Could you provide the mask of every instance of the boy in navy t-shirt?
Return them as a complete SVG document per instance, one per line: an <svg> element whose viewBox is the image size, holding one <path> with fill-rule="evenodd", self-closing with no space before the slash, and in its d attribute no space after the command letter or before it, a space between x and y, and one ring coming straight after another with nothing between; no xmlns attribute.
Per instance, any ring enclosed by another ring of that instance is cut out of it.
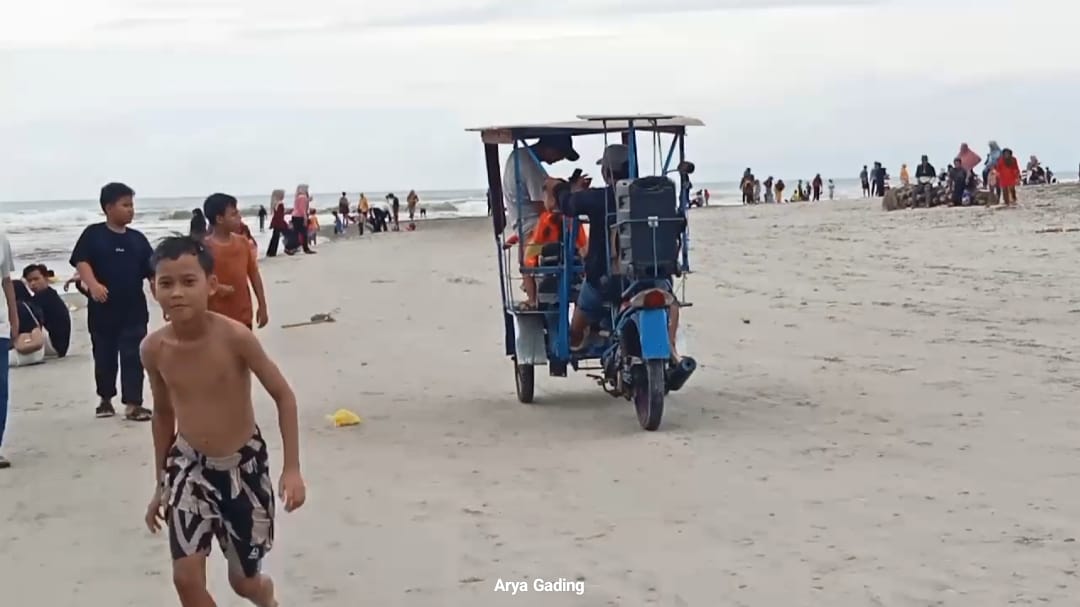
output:
<svg viewBox="0 0 1080 607"><path fill-rule="evenodd" d="M151 264L152 248L142 232L127 227L134 218L134 191L126 185L112 182L101 189L100 203L107 221L88 226L79 237L70 259L90 297L88 308L88 325L92 344L97 392L101 400L95 414L100 418L116 415L112 400L116 395L116 377L119 369L121 383L120 400L126 406L125 417L133 421L149 421L152 413L142 406L144 373L139 352L141 341L146 336L149 317L143 282L154 277Z"/></svg>

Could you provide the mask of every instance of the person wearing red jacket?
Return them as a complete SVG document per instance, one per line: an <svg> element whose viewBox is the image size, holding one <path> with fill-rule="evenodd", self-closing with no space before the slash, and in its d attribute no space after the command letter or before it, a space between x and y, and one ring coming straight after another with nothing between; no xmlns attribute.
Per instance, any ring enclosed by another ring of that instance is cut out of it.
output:
<svg viewBox="0 0 1080 607"><path fill-rule="evenodd" d="M999 186L1002 192L1003 201L1007 207L1015 206L1017 202L1016 188L1019 184L1021 180L1021 171L1011 149L1006 148L1002 152L1002 154L997 163L996 168Z"/></svg>
<svg viewBox="0 0 1080 607"><path fill-rule="evenodd" d="M267 257L273 257L277 255L280 240L290 229L290 224L285 220L284 194L284 190L274 190L272 194L271 205L272 212L270 224L272 235L266 254Z"/></svg>

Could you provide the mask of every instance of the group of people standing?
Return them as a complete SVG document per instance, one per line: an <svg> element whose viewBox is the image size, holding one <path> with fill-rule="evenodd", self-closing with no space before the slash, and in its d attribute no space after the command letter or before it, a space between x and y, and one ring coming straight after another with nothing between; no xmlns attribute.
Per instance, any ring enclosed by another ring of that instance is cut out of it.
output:
<svg viewBox="0 0 1080 607"><path fill-rule="evenodd" d="M279 244L284 244L284 252L288 255L293 255L301 251L306 254L316 253L311 247L312 241L317 239L317 217L315 209L311 207L311 198L309 186L301 183L296 189L291 210L285 208L285 191L280 189L273 191L271 197L270 227L272 234L266 253L267 258L277 256ZM260 230L266 214L260 207Z"/></svg>
<svg viewBox="0 0 1080 607"><path fill-rule="evenodd" d="M361 193L356 206L352 207L349 201L347 192L342 192L337 208L333 213L335 234L343 234L347 232L349 225L355 223L358 227L359 233L363 235L366 227L375 232L400 231L400 200L393 192L386 195L384 205L372 205L364 193ZM415 229L414 222L418 215L423 218L427 212L419 205L420 199L416 191L412 189L407 196L406 203L409 223L407 229Z"/></svg>
<svg viewBox="0 0 1080 607"><path fill-rule="evenodd" d="M915 186L915 206L933 206L934 188L944 188L952 205L959 206L973 203L979 190L984 186L994 204L1002 201L1008 208L1017 204L1016 188L1026 181L1017 159L1011 149L1001 147L995 140L988 143L989 150L985 161L964 142L950 165L938 171L930 162L928 155L923 155L915 170L915 177L913 183L907 165L903 164L900 171L900 181L903 186ZM875 163L875 168L869 185L865 165L862 173L864 196L883 196L888 187L882 187L884 170L879 163ZM980 175L975 172L980 163L984 164ZM1038 167L1038 162L1033 155L1033 164ZM1032 171L1030 162L1028 172Z"/></svg>
<svg viewBox="0 0 1080 607"><path fill-rule="evenodd" d="M751 169L747 167L740 182L740 188L743 204L774 203L784 203L785 182L781 179L774 179L772 175L762 182L755 177ZM795 192L786 202L820 201L825 190L826 183L820 174L816 174L814 178L806 181L798 180ZM835 196L835 185L833 179L828 179L827 188L829 200L833 200Z"/></svg>
<svg viewBox="0 0 1080 607"><path fill-rule="evenodd" d="M279 189L272 192L269 212L265 206L260 206L257 214L260 232L266 231L268 218L271 235L266 252L266 257L275 257L282 246L286 255L293 255L297 253L314 254L312 246L316 244L320 227L317 212L313 205L313 197L307 184L299 184L296 189L291 209L285 206L285 191ZM366 195L361 193L356 207L350 206L347 192L342 192L337 208L331 212L334 218L334 234L344 234L350 224L356 223L360 234L364 234L366 228L374 232L399 231L401 203L394 193L387 194L384 205L371 204ZM189 235L200 239L206 237L212 225L211 219L203 209L195 208L192 213ZM419 206L420 197L414 189L407 195L406 206L409 222L407 229L416 229L413 221L418 217L426 216L425 209ZM240 221L235 225L236 233L248 239L252 247L256 247L256 242L248 226Z"/></svg>
<svg viewBox="0 0 1080 607"><path fill-rule="evenodd" d="M867 164L863 166L859 176L862 190L863 197L883 197L888 188L889 175L883 166L881 162L873 162L873 170L868 170Z"/></svg>
<svg viewBox="0 0 1080 607"><path fill-rule="evenodd" d="M274 190L271 196L272 213L268 212L265 206L260 206L257 214L260 232L265 231L267 217L270 217L271 238L266 255L272 257L277 255L279 246L284 245L285 254L292 255L302 251L307 254L316 253L311 247L317 239L318 223L316 211L311 205L311 198L308 185L302 184L297 187L292 208L286 210L284 202L285 194L284 190ZM189 235L197 239L205 238L213 224L212 218L203 209L195 208L192 213ZM235 227L236 233L246 238L252 248L257 251L257 245L253 235L248 227L242 220L237 220Z"/></svg>

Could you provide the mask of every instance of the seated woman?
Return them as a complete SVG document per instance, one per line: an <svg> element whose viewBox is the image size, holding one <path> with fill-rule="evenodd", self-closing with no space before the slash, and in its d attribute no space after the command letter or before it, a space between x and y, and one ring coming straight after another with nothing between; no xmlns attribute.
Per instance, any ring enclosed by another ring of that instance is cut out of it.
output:
<svg viewBox="0 0 1080 607"><path fill-rule="evenodd" d="M40 320L47 338L46 343L46 353L61 358L65 357L70 346L71 326L71 316L67 305L60 296L49 284L54 275L44 264L32 264L23 269L23 278L32 293L31 307L40 312Z"/></svg>
<svg viewBox="0 0 1080 607"><path fill-rule="evenodd" d="M19 318L19 334L12 344L8 354L9 366L14 367L24 366L43 363L46 352L47 337L40 320L40 311L35 310L31 303L32 298L25 284L16 280L13 284L15 292Z"/></svg>

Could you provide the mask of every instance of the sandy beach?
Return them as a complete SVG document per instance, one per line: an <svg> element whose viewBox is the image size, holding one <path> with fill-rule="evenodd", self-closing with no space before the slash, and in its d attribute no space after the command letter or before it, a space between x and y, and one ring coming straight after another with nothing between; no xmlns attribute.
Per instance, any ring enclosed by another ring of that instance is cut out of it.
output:
<svg viewBox="0 0 1080 607"><path fill-rule="evenodd" d="M936 209L884 213L878 200L700 210L691 217L693 265L682 326L701 367L683 392L669 397L664 424L656 434L640 431L630 403L610 398L582 374L559 380L537 372L537 405L516 402L511 364L503 354L499 293L490 225L483 218L421 223L419 231L371 235L322 245L317 256L279 257L261 265L269 291L271 326L258 333L301 398L302 460L309 493L304 509L278 518L277 542L265 566L277 580L282 606L782 606L1071 605L1080 589L1080 536L1073 510L1080 497L1080 425L1075 414L1080 377L1078 233L1037 233L1051 227L1080 227L1080 185L1021 192L1022 210ZM11 372L11 414L5 451L15 467L0 474L0 584L5 605L52 607L160 606L176 604L166 539L148 534L141 521L154 479L149 425L94 418L92 363L81 311L70 358ZM275 482L280 469L280 439L272 401L257 388L259 422L270 441ZM210 588L222 606L244 605L229 593L223 560L215 547ZM534 579L582 581L585 592L536 592ZM363 416L362 426L337 429L326 418L341 407ZM338 323L290 329L279 326L333 311ZM498 581L530 582L525 593L496 592Z"/></svg>

